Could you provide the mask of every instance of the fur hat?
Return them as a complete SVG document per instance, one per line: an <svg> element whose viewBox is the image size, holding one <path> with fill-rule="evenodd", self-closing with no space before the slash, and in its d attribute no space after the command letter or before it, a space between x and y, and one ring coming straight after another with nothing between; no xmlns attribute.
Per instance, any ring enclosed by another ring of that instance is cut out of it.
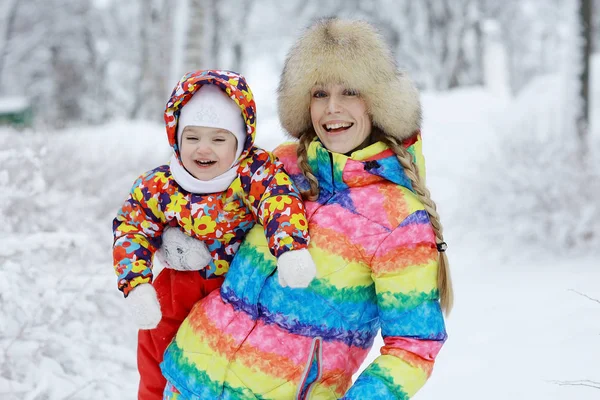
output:
<svg viewBox="0 0 600 400"><path fill-rule="evenodd" d="M420 129L421 119L421 110L418 92L409 78L398 70L394 58L384 40L371 25L365 22L331 18L316 21L297 41L288 53L278 89L278 110L282 126L292 136L298 138L302 132L312 128L310 113L311 89L315 84L342 84L358 91L361 97L365 100L374 125L401 141L412 136Z"/></svg>

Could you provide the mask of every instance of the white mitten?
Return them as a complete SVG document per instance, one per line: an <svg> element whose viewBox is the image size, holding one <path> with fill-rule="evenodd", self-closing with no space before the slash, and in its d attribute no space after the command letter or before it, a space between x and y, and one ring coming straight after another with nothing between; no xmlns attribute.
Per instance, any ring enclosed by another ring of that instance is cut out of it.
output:
<svg viewBox="0 0 600 400"><path fill-rule="evenodd" d="M155 329L162 317L162 315L156 291L152 285L145 283L137 286L129 293L126 299L132 319L139 329Z"/></svg>
<svg viewBox="0 0 600 400"><path fill-rule="evenodd" d="M162 234L162 245L158 250L156 254L161 262L167 268L182 271L194 271L201 270L207 266L213 258L204 242L191 237L186 234L180 229L176 227L169 227L164 230Z"/></svg>
<svg viewBox="0 0 600 400"><path fill-rule="evenodd" d="M296 250L288 251L279 256L277 264L278 268L278 276L279 282L282 287L303 288L307 287L316 275L316 266L308 250L304 249L300 250Z"/></svg>

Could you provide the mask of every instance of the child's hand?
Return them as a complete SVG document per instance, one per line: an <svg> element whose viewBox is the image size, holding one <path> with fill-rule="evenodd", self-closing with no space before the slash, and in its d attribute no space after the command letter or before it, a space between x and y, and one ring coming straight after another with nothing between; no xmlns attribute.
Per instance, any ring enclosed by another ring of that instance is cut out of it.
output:
<svg viewBox="0 0 600 400"><path fill-rule="evenodd" d="M194 271L201 270L207 266L212 259L212 257L204 242L191 237L186 234L176 227L169 227L164 230L162 236L162 245L156 253L162 263L168 268L181 271Z"/></svg>
<svg viewBox="0 0 600 400"><path fill-rule="evenodd" d="M316 275L316 267L308 250L304 249L300 250L296 250L288 251L279 256L277 264L278 268L278 276L279 282L282 287L303 288L307 287Z"/></svg>
<svg viewBox="0 0 600 400"><path fill-rule="evenodd" d="M152 285L145 283L137 286L130 292L126 299L132 319L139 329L155 329L162 317L160 306L158 300L156 291Z"/></svg>

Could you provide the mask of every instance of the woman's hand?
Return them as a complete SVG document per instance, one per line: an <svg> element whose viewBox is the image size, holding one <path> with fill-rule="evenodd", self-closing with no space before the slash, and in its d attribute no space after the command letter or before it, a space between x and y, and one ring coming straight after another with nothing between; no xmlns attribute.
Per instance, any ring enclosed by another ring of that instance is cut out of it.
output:
<svg viewBox="0 0 600 400"><path fill-rule="evenodd" d="M194 271L201 270L207 266L211 261L212 257L204 242L191 237L187 235L178 228L174 227L169 227L164 230L162 234L162 245L158 250L156 254L161 262L167 268L182 271Z"/></svg>

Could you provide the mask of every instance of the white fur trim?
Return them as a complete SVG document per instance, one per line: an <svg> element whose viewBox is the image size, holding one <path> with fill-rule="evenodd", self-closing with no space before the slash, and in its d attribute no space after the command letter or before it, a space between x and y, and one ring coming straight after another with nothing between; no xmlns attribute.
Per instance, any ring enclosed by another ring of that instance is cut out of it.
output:
<svg viewBox="0 0 600 400"><path fill-rule="evenodd" d="M191 193L201 194L224 192L238 176L237 170L238 166L234 166L224 173L208 181L203 181L199 180L190 174L181 164L178 158L173 154L170 161L170 170L174 179L182 188Z"/></svg>
<svg viewBox="0 0 600 400"><path fill-rule="evenodd" d="M301 288L307 287L316 275L316 267L310 253L305 249L297 250L288 251L279 256L277 264L278 268L278 278L279 282L282 287Z"/></svg>
<svg viewBox="0 0 600 400"><path fill-rule="evenodd" d="M132 319L139 329L153 329L157 327L162 317L162 315L156 291L152 285L147 283L136 286L126 297L126 300Z"/></svg>

